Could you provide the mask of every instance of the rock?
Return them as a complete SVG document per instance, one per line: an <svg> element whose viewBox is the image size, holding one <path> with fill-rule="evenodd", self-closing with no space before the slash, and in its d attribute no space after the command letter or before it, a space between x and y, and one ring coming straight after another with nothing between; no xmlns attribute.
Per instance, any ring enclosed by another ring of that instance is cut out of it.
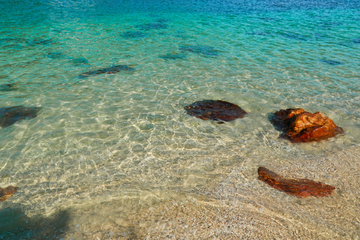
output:
<svg viewBox="0 0 360 240"><path fill-rule="evenodd" d="M37 107L30 107L15 106L11 107L8 107L0 108L0 126L3 127L7 127L22 119L29 119L34 118L36 117L38 112L41 108Z"/></svg>
<svg viewBox="0 0 360 240"><path fill-rule="evenodd" d="M293 195L300 198L305 198L310 196L321 197L327 196L331 194L335 187L324 184L320 182L316 182L312 180L304 179L294 180L296 179L285 179L273 172L264 167L258 167L258 175L259 175L258 179L266 183L272 187L276 189L284 192L290 195Z"/></svg>
<svg viewBox="0 0 360 240"><path fill-rule="evenodd" d="M343 63L339 61L333 60L324 59L320 59L321 62L331 65L342 65Z"/></svg>
<svg viewBox="0 0 360 240"><path fill-rule="evenodd" d="M136 26L136 28L140 29L141 30L145 30L160 29L166 29L168 26L166 24L158 23L147 23L149 24L144 24Z"/></svg>
<svg viewBox="0 0 360 240"><path fill-rule="evenodd" d="M31 46L32 45L48 45L53 43L53 40L51 39L37 39L33 40L27 43Z"/></svg>
<svg viewBox="0 0 360 240"><path fill-rule="evenodd" d="M63 59L68 57L64 54L60 52L49 52L51 53L47 53L47 57L53 59Z"/></svg>
<svg viewBox="0 0 360 240"><path fill-rule="evenodd" d="M280 37L281 36L288 39L300 41L305 41L310 40L306 37L298 34L290 33L280 33Z"/></svg>
<svg viewBox="0 0 360 240"><path fill-rule="evenodd" d="M218 50L217 50L212 47L207 46L203 46L199 45L200 46L182 46L178 49L181 51L185 51L190 52L201 55L210 57L214 57L218 56Z"/></svg>
<svg viewBox="0 0 360 240"><path fill-rule="evenodd" d="M13 91L17 89L15 85L16 84L0 84L0 91L5 92L9 91Z"/></svg>
<svg viewBox="0 0 360 240"><path fill-rule="evenodd" d="M335 125L333 121L322 113L317 111L315 114L307 112L303 109L299 108L297 109L291 109L281 110L275 113L273 118L271 120L272 122L278 130L284 131L285 134L283 136L289 139L293 142L307 142L323 140L333 137L344 132L343 129Z"/></svg>
<svg viewBox="0 0 360 240"><path fill-rule="evenodd" d="M306 37L298 34L288 33L282 33L278 34L285 38L293 40L303 41L307 41L309 39Z"/></svg>
<svg viewBox="0 0 360 240"><path fill-rule="evenodd" d="M353 39L353 43L360 44L360 38L355 38L357 39Z"/></svg>
<svg viewBox="0 0 360 240"><path fill-rule="evenodd" d="M95 75L104 74L113 74L122 71L134 71L135 69L126 65L117 65L108 68L98 69L100 70L91 71L84 73L79 76L81 78L83 78Z"/></svg>
<svg viewBox="0 0 360 240"><path fill-rule="evenodd" d="M124 38L130 39L137 38L142 38L148 36L144 33L139 31L126 31L128 32L124 32L121 36Z"/></svg>
<svg viewBox="0 0 360 240"><path fill-rule="evenodd" d="M4 201L6 200L13 195L13 194L17 192L18 188L18 187L9 186L5 188L0 188L0 201Z"/></svg>
<svg viewBox="0 0 360 240"><path fill-rule="evenodd" d="M234 104L225 101L219 100L206 100L202 101L197 101L190 105L184 107L188 114L204 120L208 120L209 119L217 121L220 123L224 123L221 121L230 121L234 120L238 118L243 118L247 112L242 109L238 106Z"/></svg>
<svg viewBox="0 0 360 240"><path fill-rule="evenodd" d="M165 55L161 55L158 57L166 60L170 60L183 59L185 58L185 55L179 54L172 54L170 53Z"/></svg>
<svg viewBox="0 0 360 240"><path fill-rule="evenodd" d="M75 65L76 66L84 65L88 65L89 63L87 59L83 57L78 57L80 58L75 58L71 60L71 63Z"/></svg>

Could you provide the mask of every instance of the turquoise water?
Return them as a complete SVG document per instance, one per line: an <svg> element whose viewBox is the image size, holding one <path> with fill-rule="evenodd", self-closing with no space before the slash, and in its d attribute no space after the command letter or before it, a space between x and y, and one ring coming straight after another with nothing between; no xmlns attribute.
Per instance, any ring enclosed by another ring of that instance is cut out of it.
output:
<svg viewBox="0 0 360 240"><path fill-rule="evenodd" d="M360 86L359 82L360 38L360 1L293 1L238 1L94 1L0 1L0 78L1 84L14 84L13 91L0 90L1 108L11 106L42 107L37 117L0 129L0 187L15 185L20 190L0 206L2 239L31 239L44 236L67 239L202 238L272 237L279 238L359 238L360 226L360 177L358 173L360 169ZM345 134L319 143L293 144L279 137L280 133L268 122L269 114L288 107L300 107L312 112L321 111L345 130ZM314 179L337 187L332 197L300 200L272 189L258 181L256 170L261 165L290 177ZM183 107L203 99L219 99L237 104L249 113L245 118L224 124L201 120L187 115ZM136 70L79 77L83 73L111 67L116 65L125 65ZM179 211L170 207L182 204L190 209L179 221ZM201 214L215 216L201 223L197 220L192 226L185 218L199 219ZM237 227L222 229L231 220ZM235 221L232 217L240 212L245 215ZM201 229L211 221L212 227Z"/></svg>

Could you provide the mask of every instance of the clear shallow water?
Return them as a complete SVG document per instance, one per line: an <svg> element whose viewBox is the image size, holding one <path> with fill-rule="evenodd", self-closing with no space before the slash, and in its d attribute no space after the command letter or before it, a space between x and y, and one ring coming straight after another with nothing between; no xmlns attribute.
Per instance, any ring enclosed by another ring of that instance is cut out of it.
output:
<svg viewBox="0 0 360 240"><path fill-rule="evenodd" d="M359 2L277 2L271 3L256 1L244 3L235 1L221 2L184 1L180 3L101 1L38 1L10 3L1 0L0 41L1 84L16 84L16 90L0 92L1 107L20 105L42 107L36 118L21 121L10 127L0 129L0 186L17 185L20 191L1 205L3 237L16 239L48 235L69 239L186 237L203 238L235 238L239 236L292 238L297 236L319 238L357 238L360 230L359 184L360 94L359 73L360 45L353 40L360 37ZM282 138L268 120L269 113L288 107L301 107L311 112L322 111L345 130L346 134L320 143L292 144ZM263 165L285 176L314 179L337 187L333 197L299 200L272 189L257 180L256 168ZM221 125L189 116L183 111L184 106L203 99L220 99L237 104L249 113L245 118ZM127 65L137 70L79 78L79 74L116 65ZM337 65L327 64L323 59L341 62ZM180 50L194 46L194 52ZM230 222L230 228L223 227Z"/></svg>

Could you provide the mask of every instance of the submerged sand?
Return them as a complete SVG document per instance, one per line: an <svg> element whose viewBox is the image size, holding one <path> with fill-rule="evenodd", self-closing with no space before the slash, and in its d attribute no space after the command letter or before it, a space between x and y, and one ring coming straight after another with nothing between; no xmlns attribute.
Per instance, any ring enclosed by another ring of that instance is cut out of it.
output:
<svg viewBox="0 0 360 240"><path fill-rule="evenodd" d="M236 166L225 167L214 171L213 174L220 176L212 182L187 192L166 189L162 190L150 189L147 194L135 195L128 194L119 199L113 199L103 196L104 200L101 204L91 205L91 200L84 199L83 204L78 203L67 209L60 209L40 219L35 216L23 218L23 226L28 226L36 235L38 239L47 236L66 239L271 239L360 239L360 164L358 147L356 146L345 151L335 151L319 158L309 158L289 160L285 167L281 161L267 161L254 158L246 159ZM276 171L282 176L292 178L307 178L326 183L336 187L332 195L328 197L319 198L311 197L302 199L287 195L270 187L257 179L257 168L263 165ZM24 221L39 221L42 223L30 225ZM55 218L62 214L57 221Z"/></svg>

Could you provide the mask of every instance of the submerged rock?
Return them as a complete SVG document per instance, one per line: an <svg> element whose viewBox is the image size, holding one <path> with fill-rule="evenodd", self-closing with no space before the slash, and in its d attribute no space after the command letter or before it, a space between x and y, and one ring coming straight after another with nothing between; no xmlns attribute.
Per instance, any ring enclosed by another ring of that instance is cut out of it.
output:
<svg viewBox="0 0 360 240"><path fill-rule="evenodd" d="M75 58L71 60L71 63L75 65L75 66L86 65L84 64L89 64L88 60L87 59L83 57L78 57L80 58Z"/></svg>
<svg viewBox="0 0 360 240"><path fill-rule="evenodd" d="M285 38L293 40L304 41L310 40L306 37L301 35L290 33L281 33L280 35Z"/></svg>
<svg viewBox="0 0 360 240"><path fill-rule="evenodd" d="M322 113L317 111L315 114L307 112L303 109L299 108L297 109L291 109L281 110L276 112L271 120L277 129L285 132L284 138L285 137L296 143L301 142L307 142L323 140L333 137L344 132L343 129L335 125L333 121Z"/></svg>
<svg viewBox="0 0 360 240"><path fill-rule="evenodd" d="M0 201L4 201L8 199L10 197L17 192L18 188L18 187L9 186L5 188L0 188Z"/></svg>
<svg viewBox="0 0 360 240"><path fill-rule="evenodd" d="M287 179L283 178L275 173L264 167L258 167L258 175L259 175L258 179L266 183L272 187L276 189L284 192L290 195L293 195L300 198L305 198L310 196L321 197L327 196L331 194L335 187L324 184L320 182L316 182L312 180L304 179L294 180L296 179Z"/></svg>
<svg viewBox="0 0 360 240"><path fill-rule="evenodd" d="M80 75L80 76L78 77L83 78L95 75L104 74L113 74L122 71L135 71L135 69L126 65L117 65L115 66L114 66L97 70L86 72Z"/></svg>
<svg viewBox="0 0 360 240"><path fill-rule="evenodd" d="M160 29L166 29L168 26L166 24L158 23L147 23L149 24L144 24L136 26L136 28L140 29L141 30L145 30Z"/></svg>
<svg viewBox="0 0 360 240"><path fill-rule="evenodd" d="M185 55L179 54L168 54L164 55L161 55L158 57L166 60L171 60L184 59L185 57Z"/></svg>
<svg viewBox="0 0 360 240"><path fill-rule="evenodd" d="M160 18L156 20L156 22L161 23L171 22L170 21L170 19L169 19Z"/></svg>
<svg viewBox="0 0 360 240"><path fill-rule="evenodd" d="M261 31L250 31L252 32L248 32L245 34L252 35L263 36L267 36L271 34L269 32Z"/></svg>
<svg viewBox="0 0 360 240"><path fill-rule="evenodd" d="M194 53L199 54L205 56L214 57L218 56L218 50L214 49L213 47L205 46L182 46L178 49L181 51L185 51Z"/></svg>
<svg viewBox="0 0 360 240"><path fill-rule="evenodd" d="M190 105L184 107L188 115L194 116L203 120L209 120L207 119L218 121L219 123L223 123L223 121L230 121L234 120L238 118L242 118L248 113L242 109L238 106L234 104L225 101L219 100L205 100L203 101L197 101Z"/></svg>
<svg viewBox="0 0 360 240"><path fill-rule="evenodd" d="M120 35L124 38L132 39L135 38L142 38L148 36L144 33L139 31L126 31L128 32L124 32L124 33Z"/></svg>
<svg viewBox="0 0 360 240"><path fill-rule="evenodd" d="M339 65L344 64L342 62L334 60L322 59L320 59L321 62L331 65Z"/></svg>
<svg viewBox="0 0 360 240"><path fill-rule="evenodd" d="M34 40L28 42L28 43L30 46L33 45L48 45L53 43L53 40L51 39L36 39Z"/></svg>
<svg viewBox="0 0 360 240"><path fill-rule="evenodd" d="M0 126L3 127L7 127L15 123L20 120L25 119L31 119L36 117L38 112L41 108L37 107L30 107L14 106L12 107L8 107L0 108Z"/></svg>
<svg viewBox="0 0 360 240"><path fill-rule="evenodd" d="M53 59L61 59L66 58L68 57L64 54L60 52L49 52L51 53L47 53L47 57Z"/></svg>
<svg viewBox="0 0 360 240"><path fill-rule="evenodd" d="M17 89L15 85L16 84L1 84L0 87L0 91L4 92L9 91L13 91Z"/></svg>
<svg viewBox="0 0 360 240"><path fill-rule="evenodd" d="M355 38L357 39L353 39L353 43L360 44L360 38Z"/></svg>

